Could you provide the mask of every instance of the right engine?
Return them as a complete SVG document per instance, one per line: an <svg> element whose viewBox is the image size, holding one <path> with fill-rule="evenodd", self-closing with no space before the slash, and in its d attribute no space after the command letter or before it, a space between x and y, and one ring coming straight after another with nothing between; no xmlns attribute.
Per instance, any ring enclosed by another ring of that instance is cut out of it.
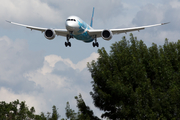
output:
<svg viewBox="0 0 180 120"><path fill-rule="evenodd" d="M111 31L109 30L103 30L101 34L102 38L105 40L110 40L111 39L113 35Z"/></svg>
<svg viewBox="0 0 180 120"><path fill-rule="evenodd" d="M47 29L44 34L45 38L48 38L46 39L50 40L54 39L56 35L55 31L51 29Z"/></svg>

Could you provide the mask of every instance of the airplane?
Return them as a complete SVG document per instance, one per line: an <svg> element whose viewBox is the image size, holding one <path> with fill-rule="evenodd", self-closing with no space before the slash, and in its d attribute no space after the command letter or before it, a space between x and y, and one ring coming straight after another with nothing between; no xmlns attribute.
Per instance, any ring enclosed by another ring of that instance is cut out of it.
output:
<svg viewBox="0 0 180 120"><path fill-rule="evenodd" d="M91 21L90 25L89 25L83 21L83 20L76 16L71 16L66 19L65 24L66 29L60 29L44 28L32 26L21 24L9 21L6 22L25 27L29 29L34 30L41 31L48 40L52 40L53 39L57 36L62 36L66 37L67 41L65 44L66 48L67 46L71 47L71 43L68 41L72 38L83 41L83 42L88 43L94 41L93 44L92 42L93 47L99 47L99 43L97 42L97 38L102 37L103 39L108 41L111 40L113 35L116 34L125 33L135 31L139 31L144 29L150 27L158 26L167 24L170 22L145 26L128 28L116 29L94 29L92 28L93 24L94 11L94 7L92 13Z"/></svg>

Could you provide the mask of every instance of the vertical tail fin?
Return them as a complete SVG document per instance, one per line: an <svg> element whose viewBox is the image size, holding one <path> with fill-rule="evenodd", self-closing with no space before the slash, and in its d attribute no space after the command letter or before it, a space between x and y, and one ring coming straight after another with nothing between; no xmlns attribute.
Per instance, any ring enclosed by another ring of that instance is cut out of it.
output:
<svg viewBox="0 0 180 120"><path fill-rule="evenodd" d="M93 9L91 21L90 25L92 28L93 24L94 11L95 8L93 6Z"/></svg>

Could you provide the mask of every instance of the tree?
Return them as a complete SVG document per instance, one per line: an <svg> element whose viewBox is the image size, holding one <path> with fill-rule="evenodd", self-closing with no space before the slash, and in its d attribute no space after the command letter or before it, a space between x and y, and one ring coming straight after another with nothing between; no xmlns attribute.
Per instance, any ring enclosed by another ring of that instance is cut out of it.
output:
<svg viewBox="0 0 180 120"><path fill-rule="evenodd" d="M99 55L100 55L97 61L92 61L91 64L88 64L88 68L91 73L93 79L92 84L94 90L90 93L93 99L95 106L104 112L101 117L112 119L180 119L180 54L180 39L177 43L169 42L166 38L164 46L158 46L154 43L149 48L144 44L142 40L138 41L137 38L130 34L130 40L126 40L124 36L121 41L115 43L111 46L111 50L109 54L106 51L104 47L98 50Z"/></svg>
<svg viewBox="0 0 180 120"><path fill-rule="evenodd" d="M88 105L87 107L83 99L82 98L81 93L78 98L76 95L75 99L77 100L77 106L79 110L80 114L79 115L80 120L101 120L99 118L95 116L93 112Z"/></svg>
<svg viewBox="0 0 180 120"><path fill-rule="evenodd" d="M52 117L48 120L58 120L58 119L60 116L57 111L57 109L55 105L52 107L52 112L53 110L52 115Z"/></svg>
<svg viewBox="0 0 180 120"><path fill-rule="evenodd" d="M74 110L70 109L70 106L68 101L65 110L66 108L66 115L67 119L74 120L100 120L99 118L95 116L93 112L88 105L87 107L83 99L82 98L81 93L78 97L76 96L75 98L77 102L78 111L77 114ZM66 119L61 119L64 120Z"/></svg>
<svg viewBox="0 0 180 120"><path fill-rule="evenodd" d="M52 109L53 113L52 111L52 115L49 119L50 114L51 116L51 112L48 117L48 114L47 116L43 113L40 114L42 115L35 115L35 109L36 108L32 107L29 109L30 108L26 105L25 101L19 102L19 100L15 100L15 101L8 103L7 103L4 101L0 102L0 120L33 120L31 119L40 120L57 120L59 117L59 115L57 111L56 106L53 106Z"/></svg>
<svg viewBox="0 0 180 120"><path fill-rule="evenodd" d="M34 107L31 107L29 111L29 109L25 103L25 101L21 102L18 101L20 100L17 100L9 103L3 102L5 101L0 102L0 119L16 120L23 119L33 119L37 117L38 117L38 115L34 115L35 111Z"/></svg>
<svg viewBox="0 0 180 120"><path fill-rule="evenodd" d="M78 114L80 113L77 113L73 110L70 108L70 106L69 102L67 102L65 110L66 110L66 115L67 119L66 120L68 119L73 120L77 120L78 118ZM64 120L66 119L61 119Z"/></svg>

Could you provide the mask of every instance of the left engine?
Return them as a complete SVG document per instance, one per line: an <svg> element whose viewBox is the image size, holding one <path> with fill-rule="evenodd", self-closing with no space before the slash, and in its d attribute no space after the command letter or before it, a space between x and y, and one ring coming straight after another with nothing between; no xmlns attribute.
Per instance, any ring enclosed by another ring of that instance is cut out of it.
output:
<svg viewBox="0 0 180 120"><path fill-rule="evenodd" d="M55 31L51 29L47 29L44 34L45 38L48 38L46 39L50 40L54 39L56 35Z"/></svg>

